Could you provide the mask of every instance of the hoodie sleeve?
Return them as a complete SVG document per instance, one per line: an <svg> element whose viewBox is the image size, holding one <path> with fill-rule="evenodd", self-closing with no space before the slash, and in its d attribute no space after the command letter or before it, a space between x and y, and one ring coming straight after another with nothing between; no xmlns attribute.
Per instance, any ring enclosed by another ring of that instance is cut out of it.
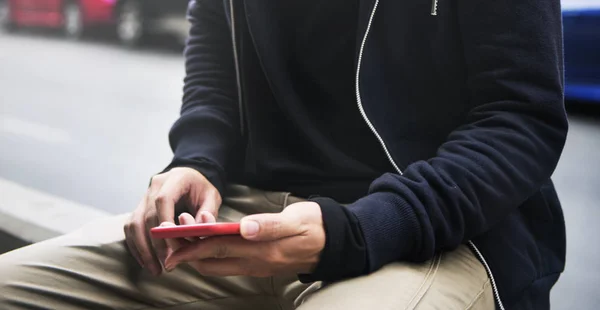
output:
<svg viewBox="0 0 600 310"><path fill-rule="evenodd" d="M237 102L237 92L231 32L226 17L223 1L201 1L191 0L188 9L188 20L192 23L185 51L185 72L183 101L179 118L174 124L169 134L169 141L174 154L173 162L164 170L184 166L194 168L200 172L222 193L226 160L239 136L239 112Z"/></svg>
<svg viewBox="0 0 600 310"><path fill-rule="evenodd" d="M367 253L365 273L372 272L391 262L401 260L418 262L430 259L437 250L450 250L488 230L519 206L548 180L556 167L565 142L568 126L563 101L563 66L560 0L516 0L498 1L462 0L457 2L458 14L468 73L467 87L474 106L461 126L455 129L438 149L435 157L410 164L402 174L386 174L372 182L368 195L348 206L360 224ZM343 253L329 253L337 257Z"/></svg>

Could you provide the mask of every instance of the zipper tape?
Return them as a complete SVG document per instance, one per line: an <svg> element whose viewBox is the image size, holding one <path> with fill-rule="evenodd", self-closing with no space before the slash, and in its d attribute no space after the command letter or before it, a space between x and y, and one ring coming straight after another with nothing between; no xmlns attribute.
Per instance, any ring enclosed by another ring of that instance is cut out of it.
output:
<svg viewBox="0 0 600 310"><path fill-rule="evenodd" d="M233 0L229 0L230 8L231 30L232 43L233 49L233 53L235 65L236 77L236 81L238 93L238 104L240 125L240 129L242 137L245 135L245 126L243 104L242 88L241 75L241 70L239 62L239 58L237 45L236 32L237 30L235 17L234 2Z"/></svg>

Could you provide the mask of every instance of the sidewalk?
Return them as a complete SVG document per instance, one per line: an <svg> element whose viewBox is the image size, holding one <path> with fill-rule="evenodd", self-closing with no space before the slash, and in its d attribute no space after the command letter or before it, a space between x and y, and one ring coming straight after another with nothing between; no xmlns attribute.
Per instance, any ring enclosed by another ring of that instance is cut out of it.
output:
<svg viewBox="0 0 600 310"><path fill-rule="evenodd" d="M0 231L0 254L19 248L27 245L30 244L26 242L15 237L4 232Z"/></svg>
<svg viewBox="0 0 600 310"><path fill-rule="evenodd" d="M29 188L8 180L0 178L0 253L32 243L41 241L73 231L88 222L108 216L107 212L73 202Z"/></svg>

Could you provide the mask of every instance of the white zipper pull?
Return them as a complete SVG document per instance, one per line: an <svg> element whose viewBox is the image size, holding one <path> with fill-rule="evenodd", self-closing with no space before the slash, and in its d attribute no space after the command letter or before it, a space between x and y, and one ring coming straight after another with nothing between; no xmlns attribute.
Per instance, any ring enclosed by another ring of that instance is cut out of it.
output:
<svg viewBox="0 0 600 310"><path fill-rule="evenodd" d="M437 15L438 5L438 0L432 0L431 14L432 16L436 16Z"/></svg>

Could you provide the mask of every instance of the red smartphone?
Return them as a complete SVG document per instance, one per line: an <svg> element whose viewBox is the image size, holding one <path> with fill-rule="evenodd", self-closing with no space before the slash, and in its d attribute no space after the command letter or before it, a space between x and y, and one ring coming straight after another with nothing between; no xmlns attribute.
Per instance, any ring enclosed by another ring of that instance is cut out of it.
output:
<svg viewBox="0 0 600 310"><path fill-rule="evenodd" d="M240 223L207 223L203 224L183 225L164 227L155 227L150 230L151 236L158 239L173 238L198 237L203 237L221 235L235 235L240 234Z"/></svg>

